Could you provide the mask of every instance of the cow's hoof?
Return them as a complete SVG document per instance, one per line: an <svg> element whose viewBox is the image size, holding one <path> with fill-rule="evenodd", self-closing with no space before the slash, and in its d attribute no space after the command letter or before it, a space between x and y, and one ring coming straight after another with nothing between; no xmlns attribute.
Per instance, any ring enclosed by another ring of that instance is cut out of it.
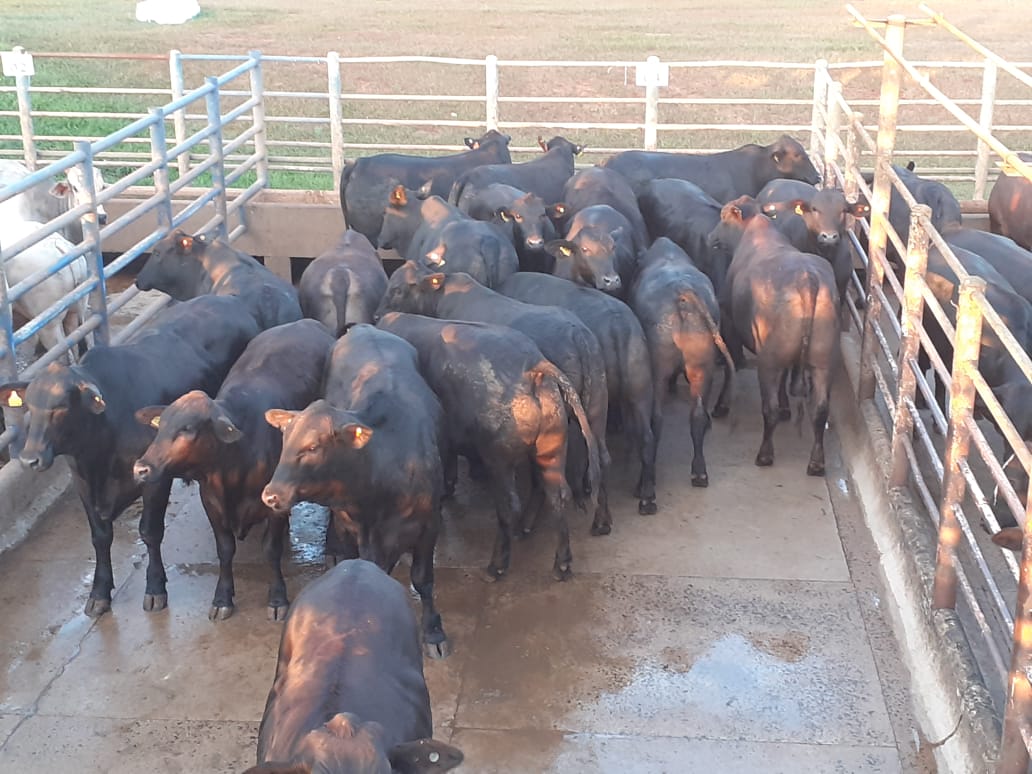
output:
<svg viewBox="0 0 1032 774"><path fill-rule="evenodd" d="M506 574L504 570L500 570L492 566L488 566L481 574L482 580L488 583L494 583Z"/></svg>
<svg viewBox="0 0 1032 774"><path fill-rule="evenodd" d="M163 610L167 607L167 592L160 594L145 594L143 600L143 608L145 611L152 612Z"/></svg>
<svg viewBox="0 0 1032 774"><path fill-rule="evenodd" d="M729 407L721 405L715 405L710 415L714 418L721 418L726 417L729 413Z"/></svg>
<svg viewBox="0 0 1032 774"><path fill-rule="evenodd" d="M267 617L269 621L276 622L284 621L289 610L289 603L285 602L281 604L270 604L267 608Z"/></svg>
<svg viewBox="0 0 1032 774"><path fill-rule="evenodd" d="M428 659L438 660L446 658L451 654L452 650L450 641L445 638L438 642L424 642L423 647L424 654Z"/></svg>
<svg viewBox="0 0 1032 774"><path fill-rule="evenodd" d="M225 620L232 616L234 612L234 605L214 605L210 608L208 616L210 621Z"/></svg>
<svg viewBox="0 0 1032 774"><path fill-rule="evenodd" d="M591 534L595 536L603 536L611 533L611 524L607 523L603 523L601 524L593 524L591 528Z"/></svg>
<svg viewBox="0 0 1032 774"><path fill-rule="evenodd" d="M773 465L773 455L757 455L755 462L756 466L765 467Z"/></svg>
<svg viewBox="0 0 1032 774"><path fill-rule="evenodd" d="M573 575L571 567L569 563L563 563L559 564L556 564L553 569L553 576L556 581L562 582L570 579Z"/></svg>
<svg viewBox="0 0 1032 774"><path fill-rule="evenodd" d="M99 617L105 613L110 611L111 607L110 600L89 598L85 606L84 613L88 616L94 618Z"/></svg>
<svg viewBox="0 0 1032 774"><path fill-rule="evenodd" d="M655 499L640 499L638 507L638 511L640 515L654 515L657 513L658 509Z"/></svg>
<svg viewBox="0 0 1032 774"><path fill-rule="evenodd" d="M699 487L703 488L708 487L708 474L692 474L691 483L693 487Z"/></svg>
<svg viewBox="0 0 1032 774"><path fill-rule="evenodd" d="M824 464L819 464L811 462L807 468L807 475L818 477L821 477L825 475L825 468Z"/></svg>

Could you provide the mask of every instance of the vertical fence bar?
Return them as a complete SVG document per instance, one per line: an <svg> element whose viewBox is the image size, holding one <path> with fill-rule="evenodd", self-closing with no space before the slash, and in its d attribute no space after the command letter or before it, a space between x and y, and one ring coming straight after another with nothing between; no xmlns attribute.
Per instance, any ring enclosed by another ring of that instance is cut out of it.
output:
<svg viewBox="0 0 1032 774"><path fill-rule="evenodd" d="M498 59L497 55L488 55L485 59L485 123L488 130L497 130L499 121L499 95L500 91Z"/></svg>
<svg viewBox="0 0 1032 774"><path fill-rule="evenodd" d="M25 163L29 170L36 171L38 160L31 109L31 75L17 75L15 79L20 128L23 146L23 155ZM25 48L16 45L12 51L18 54L26 54Z"/></svg>
<svg viewBox="0 0 1032 774"><path fill-rule="evenodd" d="M156 209L158 223L163 236L171 232L173 215L169 185L167 142L165 120L161 108L151 108L149 112L153 122L150 128L152 162L160 162L160 167L154 172L154 186L156 191L161 197L161 205Z"/></svg>
<svg viewBox="0 0 1032 774"><path fill-rule="evenodd" d="M859 170L860 150L860 144L855 127L856 123L862 123L862 115L856 111L850 115L850 120L846 135L845 158L845 178L843 184L843 191L848 201L853 202L857 201L859 194L857 174Z"/></svg>
<svg viewBox="0 0 1032 774"><path fill-rule="evenodd" d="M909 472L909 466L905 450L905 440L913 431L913 417L906 404L914 400L916 388L916 377L909 363L918 355L924 307L922 288L927 265L929 238L920 221L921 216L930 220L932 213L930 206L919 204L911 211L902 315L902 339L899 356L899 381L891 449L891 471L889 483L891 487L900 487L906 484Z"/></svg>
<svg viewBox="0 0 1032 774"><path fill-rule="evenodd" d="M826 110L827 104L827 88L831 79L827 59L818 59L815 63L813 91L813 103L811 123L810 149L809 154L812 159L820 159L820 140L824 130L824 123L822 111Z"/></svg>
<svg viewBox="0 0 1032 774"><path fill-rule="evenodd" d="M340 70L340 58L338 52L332 51L327 54L327 71L329 102L329 110L331 145L331 155L335 188L339 186L345 163L341 97L342 85Z"/></svg>
<svg viewBox="0 0 1032 774"><path fill-rule="evenodd" d="M207 116L212 132L208 139L210 153L215 157L216 162L211 169L212 189L216 191L214 202L216 213L219 219L217 230L218 235L223 241L228 241L228 219L226 194L222 124L218 79L214 77L206 77L206 82L212 89L206 96Z"/></svg>
<svg viewBox="0 0 1032 774"><path fill-rule="evenodd" d="M1026 774L1031 759L1022 734L1022 726L1032 718L1032 689L1026 669L1032 662L1032 481L1030 483L1027 500L1014 623L1013 647L1009 675L999 762L995 774Z"/></svg>
<svg viewBox="0 0 1032 774"><path fill-rule="evenodd" d="M835 97L841 96L842 86L839 82L833 81L828 85L827 98L827 120L825 129L823 165L823 187L837 187L838 182L834 177L834 162L838 155L838 150L840 143L840 120L842 113L839 102Z"/></svg>
<svg viewBox="0 0 1032 774"><path fill-rule="evenodd" d="M882 308L875 290L883 284L887 236L886 229L891 189L891 183L885 170L890 165L895 140L902 69L895 59L887 51L883 56L883 73L880 96L879 122L869 242L868 301L866 309L862 343L858 397L862 400L873 398L875 389L874 369L876 365L877 349L873 327L881 316ZM890 50L901 56L906 22L902 15L890 15L887 20L886 41Z"/></svg>
<svg viewBox="0 0 1032 774"><path fill-rule="evenodd" d="M269 185L269 166L267 144L267 127L265 117L263 67L261 52L257 50L252 50L248 53L254 63L249 75L252 97L257 97L257 102L252 111L253 124L257 129L253 142L258 159L256 166L257 178L265 188ZM242 218L245 209L239 209Z"/></svg>
<svg viewBox="0 0 1032 774"><path fill-rule="evenodd" d="M184 79L182 67L182 55L180 51L173 49L169 55L169 67L171 94L174 102L183 96L185 92ZM185 107L173 112L173 123L176 146L182 143L187 139L186 111ZM179 154L177 161L180 176L186 175L191 167L190 151Z"/></svg>
<svg viewBox="0 0 1032 774"><path fill-rule="evenodd" d="M84 181L92 216L86 218L82 237L90 243L90 250L85 254L89 275L97 281L97 285L89 295L90 315L100 315L100 323L93 333L94 344L107 345L110 337L107 303L106 283L104 277L104 268L99 221L97 217L97 207L92 148L89 142L79 141L75 143L76 150L84 152L85 158L82 164Z"/></svg>
<svg viewBox="0 0 1032 774"><path fill-rule="evenodd" d="M990 133L992 126L996 95L998 67L994 60L987 59L984 64L979 125L985 131ZM974 199L984 200L989 168L990 154L990 148L983 140L979 139L977 145L977 156L975 170Z"/></svg>
<svg viewBox="0 0 1032 774"><path fill-rule="evenodd" d="M935 574L932 593L932 609L955 609L957 593L956 549L961 539L961 530L954 510L963 500L965 492L965 481L958 465L968 457L970 437L966 422L973 414L976 389L972 377L978 366L983 322L977 298L985 292L986 282L982 278L970 276L961 281L957 311L949 406L949 427L947 435Z"/></svg>
<svg viewBox="0 0 1032 774"><path fill-rule="evenodd" d="M646 74L645 98L644 133L644 149L648 151L655 151L658 146L659 94L659 69L660 61L658 56L652 55L647 58L645 70Z"/></svg>
<svg viewBox="0 0 1032 774"><path fill-rule="evenodd" d="M4 263L0 262L0 325L6 351L0 359L0 378L4 381L15 381L18 377L18 369L15 352L13 317L8 292L9 287ZM19 427L24 410L20 408L10 407L5 404L0 406L6 428ZM17 436L9 447L11 451L11 457L15 456L13 447L17 442Z"/></svg>

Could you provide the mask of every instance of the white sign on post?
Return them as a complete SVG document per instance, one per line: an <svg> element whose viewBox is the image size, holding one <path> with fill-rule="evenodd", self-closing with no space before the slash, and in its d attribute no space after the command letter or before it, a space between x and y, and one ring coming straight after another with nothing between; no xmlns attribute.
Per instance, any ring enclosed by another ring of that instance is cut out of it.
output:
<svg viewBox="0 0 1032 774"><path fill-rule="evenodd" d="M8 77L31 76L35 74L32 55L22 50L0 52L0 60L2 60L2 69L3 75Z"/></svg>
<svg viewBox="0 0 1032 774"><path fill-rule="evenodd" d="M636 85L640 87L656 86L663 87L668 87L669 83L669 75L670 69L668 64L647 62L647 63L636 65Z"/></svg>

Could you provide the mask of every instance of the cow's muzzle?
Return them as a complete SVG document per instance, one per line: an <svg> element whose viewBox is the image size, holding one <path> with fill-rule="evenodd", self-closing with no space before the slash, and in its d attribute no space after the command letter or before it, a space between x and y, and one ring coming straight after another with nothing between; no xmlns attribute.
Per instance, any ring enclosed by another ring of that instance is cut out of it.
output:
<svg viewBox="0 0 1032 774"><path fill-rule="evenodd" d="M822 232L818 234L817 239L819 245L823 247L832 247L837 245L841 239L837 232L831 231L833 232Z"/></svg>
<svg viewBox="0 0 1032 774"><path fill-rule="evenodd" d="M282 512L288 510L290 506L290 501L279 488L270 483L264 489L262 493L262 502L273 511Z"/></svg>
<svg viewBox="0 0 1032 774"><path fill-rule="evenodd" d="M154 477L154 468L149 464L141 460L137 460L133 466L133 476L136 483L143 484L151 481Z"/></svg>

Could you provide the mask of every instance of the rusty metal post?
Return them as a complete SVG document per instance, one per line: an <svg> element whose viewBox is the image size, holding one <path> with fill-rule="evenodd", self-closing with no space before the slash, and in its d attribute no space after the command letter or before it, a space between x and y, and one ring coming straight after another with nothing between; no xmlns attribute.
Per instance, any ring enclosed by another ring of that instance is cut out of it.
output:
<svg viewBox="0 0 1032 774"><path fill-rule="evenodd" d="M861 400L873 398L875 389L874 371L877 348L873 327L881 316L882 306L874 290L882 285L886 261L885 250L887 240L886 229L891 189L891 183L884 169L891 164L896 132L902 69L896 60L886 51L883 61L883 74L880 96L879 127L878 133L869 243L869 289L861 351L859 394ZM902 15L891 15L887 21L886 40L890 50L901 56L906 22Z"/></svg>
<svg viewBox="0 0 1032 774"><path fill-rule="evenodd" d="M823 134L824 124L822 112L827 110L827 91L830 78L827 59L818 59L815 64L813 91L813 103L811 121L811 130L809 156L812 160L822 158L820 153L819 140Z"/></svg>
<svg viewBox="0 0 1032 774"><path fill-rule="evenodd" d="M931 219L932 209L926 205L918 205L911 213L905 277L902 316L902 338L899 356L899 381L892 437L890 487L900 487L906 485L909 469L904 443L913 431L913 417L905 405L914 399L916 387L916 377L910 363L918 354L924 306L922 291L927 264L929 237L920 222L920 217Z"/></svg>
<svg viewBox="0 0 1032 774"><path fill-rule="evenodd" d="M1010 668L999 761L996 770L996 774L1026 774L1030 761L1030 756L1022 734L1022 727L1032 719L1032 689L1027 670L1032 661L1032 482L1030 482L1027 501L1014 622L1013 648Z"/></svg>
<svg viewBox="0 0 1032 774"><path fill-rule="evenodd" d="M983 78L979 124L984 131L991 133L996 95L998 67L995 61L987 59L984 64ZM975 170L975 181L973 198L977 200L984 200L989 168L990 156L990 148L984 140L979 139L977 145L977 156Z"/></svg>
<svg viewBox="0 0 1032 774"><path fill-rule="evenodd" d="M829 84L826 101L827 107L827 120L825 130L823 165L823 187L838 187L838 181L834 178L833 165L838 155L838 148L841 143L840 132L842 111L837 97L841 97L842 87L841 83L834 81Z"/></svg>
<svg viewBox="0 0 1032 774"><path fill-rule="evenodd" d="M957 593L957 564L956 549L961 539L961 530L954 510L963 500L965 493L965 481L958 465L968 457L970 438L967 422L973 415L976 392L972 376L978 369L983 321L977 298L984 295L987 284L983 278L969 276L961 281L957 314L949 405L949 422L944 463L944 476L940 509L938 546L932 595L932 609L955 609Z"/></svg>
<svg viewBox="0 0 1032 774"><path fill-rule="evenodd" d="M851 114L846 136L845 157L845 178L843 188L844 193L848 201L853 202L857 201L859 194L858 180L860 153L860 143L858 139L855 124L862 121L862 116L858 111Z"/></svg>

